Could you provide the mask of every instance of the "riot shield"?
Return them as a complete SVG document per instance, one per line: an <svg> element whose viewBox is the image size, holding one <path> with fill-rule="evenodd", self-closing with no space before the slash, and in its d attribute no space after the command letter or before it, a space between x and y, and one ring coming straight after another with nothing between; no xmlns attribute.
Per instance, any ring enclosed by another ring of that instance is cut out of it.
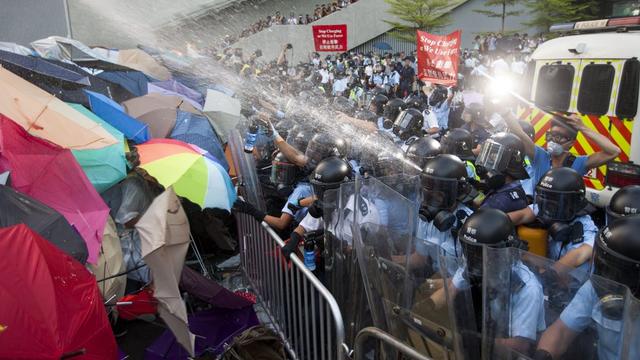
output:
<svg viewBox="0 0 640 360"><path fill-rule="evenodd" d="M228 145L230 149L237 177L237 184L239 189L239 193L249 202L262 211L266 210L261 187L256 168L256 163L253 155L244 152L244 145L242 137L238 129L233 129L229 134L228 141Z"/></svg>
<svg viewBox="0 0 640 360"><path fill-rule="evenodd" d="M418 189L412 181L402 176L395 179L386 178L384 182L374 178L358 178L356 182L358 209L362 209L363 205L376 207L380 215L379 219L367 218L357 210L354 233L354 238L372 317L375 325L408 343L419 351L434 358L440 358L447 355L442 349L449 330L441 322L433 321L439 316L423 305L427 294L418 286L414 286L415 282L426 279L417 279L414 273L424 274L424 267L429 265L421 255L416 253L415 231L417 220L417 204L399 193L387 185Z"/></svg>

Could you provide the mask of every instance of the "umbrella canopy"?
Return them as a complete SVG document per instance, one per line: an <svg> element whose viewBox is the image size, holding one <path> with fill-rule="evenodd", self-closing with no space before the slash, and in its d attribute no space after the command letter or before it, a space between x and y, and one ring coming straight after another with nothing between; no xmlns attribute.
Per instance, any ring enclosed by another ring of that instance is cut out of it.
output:
<svg viewBox="0 0 640 360"><path fill-rule="evenodd" d="M127 174L127 166L125 154L125 144L124 135L119 131L81 105L77 104L68 104L73 108L101 126L117 139L119 143L99 149L77 150L73 150L72 153L97 191L101 193L125 178Z"/></svg>
<svg viewBox="0 0 640 360"><path fill-rule="evenodd" d="M88 268L99 282L98 287L105 301L113 302L118 299L124 296L126 284L126 275L119 276L102 281L99 280L105 279L125 271L125 265L119 239L114 221L109 216L105 229L98 259L97 264L93 265L89 263Z"/></svg>
<svg viewBox="0 0 640 360"><path fill-rule="evenodd" d="M142 96L147 94L147 87L149 80L142 72L136 71L104 71L96 75L96 76L100 78L120 85L136 96Z"/></svg>
<svg viewBox="0 0 640 360"><path fill-rule="evenodd" d="M118 64L140 71L146 74L148 76L163 81L169 80L171 78L171 74L168 69L156 62L155 59L145 52L139 49L127 49L118 51Z"/></svg>
<svg viewBox="0 0 640 360"><path fill-rule="evenodd" d="M211 120L216 131L221 137L225 143L229 133L237 124L241 119L241 105L239 100L232 97L219 91L208 89L205 104L203 110Z"/></svg>
<svg viewBox="0 0 640 360"><path fill-rule="evenodd" d="M3 93L0 97L0 112L17 122L31 134L44 138L60 146L71 149L97 149L118 143L116 139L98 124L90 120L50 94L45 92L27 81L0 66L0 87Z"/></svg>
<svg viewBox="0 0 640 360"><path fill-rule="evenodd" d="M189 226L187 218L178 198L172 188L170 187L155 199L147 211L135 226L140 235L143 259L151 270L153 281L154 295L158 302L158 312L178 341L193 357L195 337L189 330L185 305L178 286L185 258L189 245Z"/></svg>
<svg viewBox="0 0 640 360"><path fill-rule="evenodd" d="M36 53L32 50L31 49L21 45L15 43L9 42L0 42L0 49L6 51L22 55L36 55Z"/></svg>
<svg viewBox="0 0 640 360"><path fill-rule="evenodd" d="M378 49L381 50L392 50L392 49L391 45L386 42L378 42L374 44L373 47Z"/></svg>
<svg viewBox="0 0 640 360"><path fill-rule="evenodd" d="M80 87L91 85L89 79L82 74L60 67L48 62L44 59L32 56L26 56L6 51L0 50L0 64L8 70L30 81L35 78L44 78L44 80L69 86Z"/></svg>
<svg viewBox="0 0 640 360"><path fill-rule="evenodd" d="M241 296L236 295L219 284L215 281L205 277L200 273L186 266L185 266L182 272L179 287L193 296L218 308L235 309L239 309L252 306L253 303Z"/></svg>
<svg viewBox="0 0 640 360"><path fill-rule="evenodd" d="M157 93L167 95L179 96L190 103L201 111L204 103L204 96L199 92L190 88L174 79L158 82L152 82L148 84L148 93Z"/></svg>
<svg viewBox="0 0 640 360"><path fill-rule="evenodd" d="M40 201L61 213L71 225L80 233L86 244L88 251L88 262L96 263L101 241L109 210L87 178L69 150L63 149L42 139L30 135L21 127L3 115L0 115L0 173L10 170L10 183L13 188Z"/></svg>
<svg viewBox="0 0 640 360"><path fill-rule="evenodd" d="M79 263L58 249L25 225L22 224L7 228L0 228L0 249L3 259L0 263L0 297L2 301L0 308L0 324L2 328L0 339L0 359L60 359L64 356L85 349L84 359L114 359L117 355L117 347L94 277Z"/></svg>
<svg viewBox="0 0 640 360"><path fill-rule="evenodd" d="M37 40L29 44L42 58L58 60L69 62L75 62L91 60L99 60L105 62L112 62L108 59L79 41L59 36L51 36L46 38Z"/></svg>
<svg viewBox="0 0 640 360"><path fill-rule="evenodd" d="M122 103L123 107L128 114L136 118L155 110L166 109L180 110L193 113L194 114L201 114L201 112L183 99L182 97L155 93L151 93L144 96L133 98Z"/></svg>
<svg viewBox="0 0 640 360"><path fill-rule="evenodd" d="M91 108L94 113L115 128L124 134L127 138L137 143L142 143L148 141L151 137L148 125L142 123L125 113L123 108L118 104L104 95L94 92L85 90L90 102Z"/></svg>
<svg viewBox="0 0 640 360"><path fill-rule="evenodd" d="M181 111L177 111L177 116L175 126L170 136L170 138L196 145L206 151L214 157L218 163L224 167L227 172L229 168L222 145L217 135L206 117L193 114Z"/></svg>
<svg viewBox="0 0 640 360"><path fill-rule="evenodd" d="M7 227L19 224L26 224L40 235L55 245L60 249L80 262L85 264L88 254L87 247L81 236L73 229L62 215L53 209L42 203L24 194L18 192L4 185L0 185L0 227Z"/></svg>
<svg viewBox="0 0 640 360"><path fill-rule="evenodd" d="M195 146L175 140L165 139L155 139L137 147L140 156L141 168L145 169L149 174L157 179L160 184L166 187L173 186L177 194L188 199L203 208L217 208L230 210L237 197L231 179L223 167L217 163L204 151Z"/></svg>

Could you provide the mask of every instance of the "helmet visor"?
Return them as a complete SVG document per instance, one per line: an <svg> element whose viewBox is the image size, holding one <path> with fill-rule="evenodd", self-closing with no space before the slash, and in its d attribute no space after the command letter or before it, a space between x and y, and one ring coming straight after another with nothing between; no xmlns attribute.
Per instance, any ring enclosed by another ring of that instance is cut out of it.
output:
<svg viewBox="0 0 640 360"><path fill-rule="evenodd" d="M510 155L507 151L506 147L501 144L488 140L482 146L480 153L476 159L475 164L482 167L488 171L491 171L501 173L506 169L509 163L509 159Z"/></svg>
<svg viewBox="0 0 640 360"><path fill-rule="evenodd" d="M274 184L292 185L296 182L298 178L300 173L299 168L295 165L291 163L286 162L272 161L271 178L271 182Z"/></svg>
<svg viewBox="0 0 640 360"><path fill-rule="evenodd" d="M548 221L571 221L576 217L578 212L584 208L584 198L580 193L574 192L568 192L554 191L537 185L536 190L535 202L538 207L539 212L538 217Z"/></svg>
<svg viewBox="0 0 640 360"><path fill-rule="evenodd" d="M593 258L593 274L597 275L602 277L627 286L636 297L640 289L640 263L631 259L608 248L604 243L601 231L595 246ZM603 297L612 291L605 288L594 282L594 286L598 292L599 297ZM606 227L603 231L607 231Z"/></svg>
<svg viewBox="0 0 640 360"><path fill-rule="evenodd" d="M399 114L394 123L395 127L398 127L402 129L412 129L418 126L419 121L418 117L406 111L404 111Z"/></svg>
<svg viewBox="0 0 640 360"><path fill-rule="evenodd" d="M457 180L440 178L427 175L423 175L421 180L422 182L422 201L423 205L429 206L440 209L450 209L454 207L457 201L459 184Z"/></svg>

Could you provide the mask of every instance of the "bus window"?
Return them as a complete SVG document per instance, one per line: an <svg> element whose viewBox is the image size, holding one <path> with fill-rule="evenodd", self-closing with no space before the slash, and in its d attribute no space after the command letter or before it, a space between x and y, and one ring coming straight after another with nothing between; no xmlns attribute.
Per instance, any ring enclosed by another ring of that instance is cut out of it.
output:
<svg viewBox="0 0 640 360"><path fill-rule="evenodd" d="M613 66L609 64L589 64L584 68L582 76L579 90L577 107L579 112L584 114L603 115L608 112L613 82L615 74L615 70Z"/></svg>
<svg viewBox="0 0 640 360"><path fill-rule="evenodd" d="M622 119L633 119L637 113L639 91L640 75L640 61L634 58L626 61L623 69L617 103L616 110L616 116Z"/></svg>
<svg viewBox="0 0 640 360"><path fill-rule="evenodd" d="M567 111L569 107L570 103L574 74L574 70L573 65L557 63L555 64L548 64L541 67L538 76L535 97L535 102L539 107L557 111Z"/></svg>

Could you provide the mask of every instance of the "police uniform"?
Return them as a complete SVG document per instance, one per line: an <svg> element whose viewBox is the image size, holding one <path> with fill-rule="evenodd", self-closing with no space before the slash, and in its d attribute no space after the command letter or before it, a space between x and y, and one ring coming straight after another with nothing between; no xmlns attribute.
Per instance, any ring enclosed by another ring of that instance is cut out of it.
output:
<svg viewBox="0 0 640 360"><path fill-rule="evenodd" d="M502 211L506 213L526 208L528 204L527 205L526 195L519 181L514 181L510 183L503 185L500 189L494 190L488 192L485 199L482 203L481 207L494 208Z"/></svg>
<svg viewBox="0 0 640 360"><path fill-rule="evenodd" d="M434 112L437 118L439 127L442 131L448 129L449 113L450 109L448 100L445 99L439 106L435 106L430 109Z"/></svg>
<svg viewBox="0 0 640 360"><path fill-rule="evenodd" d="M533 176L530 176L533 185L532 196L535 191L535 187L547 171L551 169L551 157L547 151L541 147L536 145L535 148L535 155L532 162L533 172ZM588 170L586 164L589 156L583 155L581 156L576 156L569 167L576 171L580 175L584 176Z"/></svg>
<svg viewBox="0 0 640 360"><path fill-rule="evenodd" d="M585 330L586 328L595 323L597 331L597 351L599 360L607 360L620 359L623 335L623 321L606 318L603 314L599 305L599 298L594 289L590 280L584 283L569 304L560 315L562 322L573 331L579 333ZM632 346L631 355L626 358L631 359L638 359L640 355L637 352L637 347Z"/></svg>
<svg viewBox="0 0 640 360"><path fill-rule="evenodd" d="M283 208L281 213L286 213L292 216L297 224L307 215L308 208L300 206L299 200L313 195L312 187L309 183L305 182L299 182L296 186L293 191L289 196L287 202ZM294 212L291 208L298 208L298 210Z"/></svg>
<svg viewBox="0 0 640 360"><path fill-rule="evenodd" d="M536 183L534 183L535 171L531 161L527 155L524 159L525 165L525 169L529 177L528 179L520 180L521 184L526 195L532 197L534 196Z"/></svg>

